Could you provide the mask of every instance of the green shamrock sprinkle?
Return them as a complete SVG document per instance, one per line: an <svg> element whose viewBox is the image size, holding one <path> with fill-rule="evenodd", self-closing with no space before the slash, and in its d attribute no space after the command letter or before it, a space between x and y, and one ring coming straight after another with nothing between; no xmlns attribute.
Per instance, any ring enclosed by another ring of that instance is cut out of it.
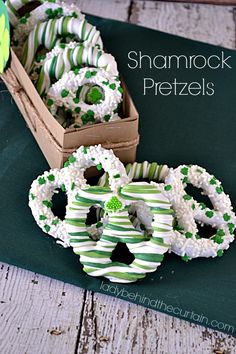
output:
<svg viewBox="0 0 236 354"><path fill-rule="evenodd" d="M44 225L44 228L47 233L50 231L50 226L48 225Z"/></svg>
<svg viewBox="0 0 236 354"><path fill-rule="evenodd" d="M188 183L188 178L185 176L186 177L182 178L182 183Z"/></svg>
<svg viewBox="0 0 236 354"><path fill-rule="evenodd" d="M226 221L226 222L230 220L230 218L231 218L229 214L225 213L223 216L224 221Z"/></svg>
<svg viewBox="0 0 236 354"><path fill-rule="evenodd" d="M209 182L211 185L215 185L216 183L216 178L213 176Z"/></svg>
<svg viewBox="0 0 236 354"><path fill-rule="evenodd" d="M221 236L217 235L216 234L213 238L212 236L212 240L216 243L219 244L223 243L223 240Z"/></svg>
<svg viewBox="0 0 236 354"><path fill-rule="evenodd" d="M74 12L76 11L72 12L72 17L77 18L78 16L76 12Z"/></svg>
<svg viewBox="0 0 236 354"><path fill-rule="evenodd" d="M60 48L65 49L65 43L61 43L60 46Z"/></svg>
<svg viewBox="0 0 236 354"><path fill-rule="evenodd" d="M86 114L85 112L85 114L81 116L81 121L82 119L83 124L87 124L89 122L95 122L94 113L92 110L88 110Z"/></svg>
<svg viewBox="0 0 236 354"><path fill-rule="evenodd" d="M222 186L217 186L216 188L216 192L219 194L220 194L224 191L223 190Z"/></svg>
<svg viewBox="0 0 236 354"><path fill-rule="evenodd" d="M97 86L95 86L91 88L90 89L87 93L85 98L85 102L89 104L97 104L101 102L104 98L104 95L102 89Z"/></svg>
<svg viewBox="0 0 236 354"><path fill-rule="evenodd" d="M86 154L88 153L88 147L84 147L83 149L83 153Z"/></svg>
<svg viewBox="0 0 236 354"><path fill-rule="evenodd" d="M74 97L76 98L73 98L73 102L77 104L81 101L80 100L78 97Z"/></svg>
<svg viewBox="0 0 236 354"><path fill-rule="evenodd" d="M119 87L118 90L120 93L123 93L124 91L122 87Z"/></svg>
<svg viewBox="0 0 236 354"><path fill-rule="evenodd" d="M223 255L223 249L222 251L221 249L217 251L217 256L220 257Z"/></svg>
<svg viewBox="0 0 236 354"><path fill-rule="evenodd" d="M186 255L185 255L181 257L182 260L186 262L190 261L189 260L189 257Z"/></svg>
<svg viewBox="0 0 236 354"><path fill-rule="evenodd" d="M185 235L186 238L192 238L193 234L190 232L186 232Z"/></svg>
<svg viewBox="0 0 236 354"><path fill-rule="evenodd" d="M81 68L79 67L75 67L73 70L74 74L78 75L80 71Z"/></svg>
<svg viewBox="0 0 236 354"><path fill-rule="evenodd" d="M42 185L46 183L46 181L44 177L39 177L38 181L39 185Z"/></svg>
<svg viewBox="0 0 236 354"><path fill-rule="evenodd" d="M51 174L47 176L47 179L50 181L54 181L55 180L55 176L52 174Z"/></svg>
<svg viewBox="0 0 236 354"><path fill-rule="evenodd" d="M69 161L67 161L64 163L64 167L68 167L70 165Z"/></svg>
<svg viewBox="0 0 236 354"><path fill-rule="evenodd" d="M80 107L76 107L74 111L75 111L75 113L79 114L81 110L81 108Z"/></svg>
<svg viewBox="0 0 236 354"><path fill-rule="evenodd" d="M53 220L51 224L53 225L57 225L59 223L59 219L57 218Z"/></svg>
<svg viewBox="0 0 236 354"><path fill-rule="evenodd" d="M47 106L50 107L53 105L54 101L52 99L48 99L47 102Z"/></svg>
<svg viewBox="0 0 236 354"><path fill-rule="evenodd" d="M60 189L63 191L61 192L66 192L66 189L64 184L63 183L60 187Z"/></svg>
<svg viewBox="0 0 236 354"><path fill-rule="evenodd" d="M235 225L232 223L228 223L227 225L231 235L232 234L234 233Z"/></svg>
<svg viewBox="0 0 236 354"><path fill-rule="evenodd" d="M225 233L223 229L218 229L216 233L217 235L221 237L226 235L225 234Z"/></svg>
<svg viewBox="0 0 236 354"><path fill-rule="evenodd" d="M116 196L112 196L105 204L105 208L106 210L111 212L115 212L123 208L123 204L122 203Z"/></svg>
<svg viewBox="0 0 236 354"><path fill-rule="evenodd" d="M91 78L92 74L90 71L87 71L85 74L85 77L88 78L86 79Z"/></svg>
<svg viewBox="0 0 236 354"><path fill-rule="evenodd" d="M102 170L102 164L100 163L96 165L97 170L100 170L98 171Z"/></svg>
<svg viewBox="0 0 236 354"><path fill-rule="evenodd" d="M201 210L202 210L206 209L206 205L205 204L201 202L199 205L200 205Z"/></svg>
<svg viewBox="0 0 236 354"><path fill-rule="evenodd" d="M45 200L41 203L44 203L42 204L49 208L52 208L53 205L51 201Z"/></svg>
<svg viewBox="0 0 236 354"><path fill-rule="evenodd" d="M30 193L30 196L33 201L36 197L33 193Z"/></svg>
<svg viewBox="0 0 236 354"><path fill-rule="evenodd" d="M103 117L106 122L108 122L110 120L111 116L111 115L108 114Z"/></svg>
<svg viewBox="0 0 236 354"><path fill-rule="evenodd" d="M114 83L113 83L109 85L109 88L113 90L117 89L116 88L116 84Z"/></svg>
<svg viewBox="0 0 236 354"><path fill-rule="evenodd" d="M200 235L196 234L195 237L196 239L200 239L202 237Z"/></svg>
<svg viewBox="0 0 236 354"><path fill-rule="evenodd" d="M183 169L182 167L180 172L184 175L188 175L188 168L187 167L183 167Z"/></svg>
<svg viewBox="0 0 236 354"><path fill-rule="evenodd" d="M191 200L192 198L193 197L187 194L186 193L183 197L184 200Z"/></svg>
<svg viewBox="0 0 236 354"><path fill-rule="evenodd" d="M171 185L167 185L164 187L165 191L169 191L172 190L172 186Z"/></svg>
<svg viewBox="0 0 236 354"><path fill-rule="evenodd" d="M74 163L76 161L76 157L72 155L71 156L70 155L68 159L69 163Z"/></svg>
<svg viewBox="0 0 236 354"><path fill-rule="evenodd" d="M109 85L109 81L103 81L102 84L107 85L105 86Z"/></svg>
<svg viewBox="0 0 236 354"><path fill-rule="evenodd" d="M69 95L69 91L65 89L64 88L61 92L61 97L64 98L68 96Z"/></svg>
<svg viewBox="0 0 236 354"><path fill-rule="evenodd" d="M40 215L39 218L39 220L46 220L48 218L44 215Z"/></svg>
<svg viewBox="0 0 236 354"><path fill-rule="evenodd" d="M195 211L195 204L193 203L191 207L193 211L194 209Z"/></svg>
<svg viewBox="0 0 236 354"><path fill-rule="evenodd" d="M208 218L212 218L214 216L214 212L209 210L208 211L207 210L205 214Z"/></svg>

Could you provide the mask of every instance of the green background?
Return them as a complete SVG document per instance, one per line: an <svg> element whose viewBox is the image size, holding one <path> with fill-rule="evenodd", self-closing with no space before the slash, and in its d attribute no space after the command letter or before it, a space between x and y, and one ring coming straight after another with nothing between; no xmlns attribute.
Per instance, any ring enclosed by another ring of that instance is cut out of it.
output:
<svg viewBox="0 0 236 354"><path fill-rule="evenodd" d="M102 19L89 16L89 20L101 30L105 46L116 58L129 90L140 114L140 129L141 139L137 156L138 161L148 160L175 166L185 163L195 163L204 167L210 172L215 174L223 183L225 191L230 194L235 207L236 204L236 189L235 185L236 165L235 153L236 149L236 115L235 111L236 97L236 52L225 50L225 55L231 55L232 70L159 70L144 68L140 70L129 70L127 55L131 49L151 55L162 54L162 55L181 54L189 55L200 54L206 56L213 54L220 55L223 49L136 26L115 21ZM0 195L1 199L0 222L0 260L89 289L110 295L114 288L101 288L102 279L92 278L83 273L78 257L74 255L71 249L64 249L51 238L46 236L37 226L28 207L28 191L33 180L49 168L31 134L4 85L0 84L0 127ZM236 327L236 283L235 270L236 248L234 243L223 257L214 259L199 259L186 263L173 254L168 254L158 271L147 276L145 280L129 285L117 285L118 291L122 289L162 301L166 304L181 309L183 314L185 310L208 318L208 327L214 327L213 320ZM175 77L180 81L199 81L203 77L215 83L215 96L166 96L142 95L143 85L143 77L153 77L155 81L172 81ZM232 329L221 324L216 329L235 335ZM59 198L55 208L56 212L63 213ZM159 310L168 313L168 309L163 305ZM191 321L201 324L196 316ZM106 280L102 284L109 284Z"/></svg>

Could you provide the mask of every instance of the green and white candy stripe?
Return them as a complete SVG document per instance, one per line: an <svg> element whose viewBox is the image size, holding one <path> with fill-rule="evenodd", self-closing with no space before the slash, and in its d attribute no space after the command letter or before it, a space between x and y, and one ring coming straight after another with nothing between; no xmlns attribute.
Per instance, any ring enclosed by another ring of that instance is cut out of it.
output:
<svg viewBox="0 0 236 354"><path fill-rule="evenodd" d="M211 257L222 256L224 250L228 249L230 244L234 239L234 232L236 223L236 219L229 196L224 193L222 185L214 176L209 174L205 169L196 165L182 165L175 169L170 169L168 174L165 179L165 187L166 195L172 204L178 223L179 230L174 230L171 242L171 248L174 253L182 256L184 260L188 261L190 259L200 257ZM185 188L187 184L191 184L195 187L202 189L204 193L209 197L214 209L207 208L205 204L197 202L193 197L185 192ZM208 239L200 236L198 232L196 221L202 225L206 224L211 226L218 231Z"/></svg>
<svg viewBox="0 0 236 354"><path fill-rule="evenodd" d="M167 200L156 187L144 182L143 184L132 183L125 186L121 187L119 195L112 193L110 189L106 187L92 187L85 189L79 191L76 196L67 209L66 222L67 231L70 237L70 244L73 248L74 252L80 256L80 260L84 267L84 271L93 276L103 276L114 282L128 283L144 278L146 273L155 271L163 259L163 255L167 251L169 247L166 243L168 236L172 229L172 211L169 207L170 205ZM128 210L130 205L134 202L141 199L147 201L152 207L152 211L154 215L153 227L155 231L153 236L150 240L145 237L141 231L135 229L129 218ZM105 213L108 217L108 222L104 227L100 240L96 242L91 239L86 223L86 218L90 208L95 205L104 208ZM135 259L130 265L119 262L112 262L111 258L112 252L115 248L118 242L126 244L130 252L134 255Z"/></svg>
<svg viewBox="0 0 236 354"><path fill-rule="evenodd" d="M76 40L77 40L85 44L83 45L91 44L102 49L103 45L99 31L85 20L79 20L70 16L65 16L58 19L50 19L49 21L38 23L30 33L26 42L23 49L22 59L22 63L26 69L27 73L30 73L34 59L36 53L40 45L43 45L46 49L50 50L54 47L60 36L74 35Z"/></svg>
<svg viewBox="0 0 236 354"><path fill-rule="evenodd" d="M75 42L67 44L62 44L55 47L51 52L47 54L46 58L42 62L42 66L36 86L38 92L41 95L46 92L47 92L51 84L54 79L59 80L65 72L68 72L74 68L76 73L79 67L83 66L90 67L94 67L106 70L112 76L118 76L117 64L114 58L111 54L106 53L102 50L95 47L91 45L85 47L84 45Z"/></svg>
<svg viewBox="0 0 236 354"><path fill-rule="evenodd" d="M26 39L29 34L39 22L43 22L52 19L59 18L63 16L71 16L80 20L84 20L84 15L80 11L76 5L72 4L68 4L62 1L57 1L57 3L53 3L49 1L45 1L44 3L22 17L18 19L17 23L13 32L12 42L14 51L18 57L21 57L23 46Z"/></svg>
<svg viewBox="0 0 236 354"><path fill-rule="evenodd" d="M166 165L160 165L155 162L150 163L147 161L145 161L141 163L136 162L127 164L125 168L130 181L136 180L139 179L146 179L149 181L163 182L169 171L169 167ZM108 175L104 174L99 180L98 184L101 186L107 186L108 184Z"/></svg>
<svg viewBox="0 0 236 354"><path fill-rule="evenodd" d="M122 101L122 94L123 90L119 79L112 77L109 73L102 69L92 68L81 68L77 73L71 71L63 74L62 78L50 87L45 99L47 105L50 112L56 117L59 106L65 111L69 111L74 119L72 126L79 127L83 125L99 122L106 122L119 119L118 112L119 105Z"/></svg>

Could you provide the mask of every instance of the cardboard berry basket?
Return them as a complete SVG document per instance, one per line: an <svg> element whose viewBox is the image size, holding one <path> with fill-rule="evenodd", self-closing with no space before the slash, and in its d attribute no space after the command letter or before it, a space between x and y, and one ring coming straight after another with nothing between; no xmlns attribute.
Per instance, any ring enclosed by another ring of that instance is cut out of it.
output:
<svg viewBox="0 0 236 354"><path fill-rule="evenodd" d="M6 72L2 74L2 78L13 97L26 122L37 142L51 168L61 168L69 155L81 145L85 146L99 144L106 148L111 148L123 163L134 162L136 157L136 151L139 140L138 127L138 113L123 81L122 85L124 89L124 97L122 105L122 119L118 121L103 123L99 123L82 127L78 129L70 128L64 129L50 113L39 95L29 77L12 49L10 65Z"/></svg>

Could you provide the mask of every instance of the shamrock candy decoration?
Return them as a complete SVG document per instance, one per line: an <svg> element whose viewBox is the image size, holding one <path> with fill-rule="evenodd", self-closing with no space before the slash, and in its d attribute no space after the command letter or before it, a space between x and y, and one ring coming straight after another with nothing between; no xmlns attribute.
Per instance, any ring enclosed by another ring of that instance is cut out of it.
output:
<svg viewBox="0 0 236 354"><path fill-rule="evenodd" d="M9 56L10 38L9 31L9 24L7 11L5 6L2 0L0 0L0 72L1 74L6 66Z"/></svg>

